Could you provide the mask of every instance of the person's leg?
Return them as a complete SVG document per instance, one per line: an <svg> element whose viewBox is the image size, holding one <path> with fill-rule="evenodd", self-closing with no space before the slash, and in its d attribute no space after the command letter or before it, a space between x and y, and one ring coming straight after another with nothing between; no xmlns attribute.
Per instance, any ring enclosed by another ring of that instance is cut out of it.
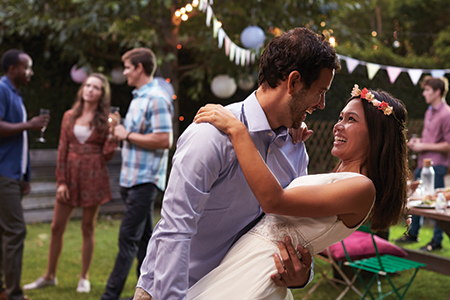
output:
<svg viewBox="0 0 450 300"><path fill-rule="evenodd" d="M23 215L23 211L21 203L22 197L22 190L21 183L16 180L2 176L0 176L0 212L1 244L2 252L1 256L2 260L3 275L5 279L7 300L23 299L23 292L20 283L22 268L22 263L24 243L26 232L26 227Z"/></svg>
<svg viewBox="0 0 450 300"><path fill-rule="evenodd" d="M55 200L54 212L51 227L51 235L49 248L47 270L44 276L44 280L53 280L56 275L56 270L60 254L62 250L63 244L63 237L65 230L73 212L74 208L73 206L63 204Z"/></svg>
<svg viewBox="0 0 450 300"><path fill-rule="evenodd" d="M137 257L138 261L136 268L137 279L140 277L140 269L143 262L147 253L147 247L153 231L153 220L154 204L158 191L156 186L152 184L148 188L148 195L150 203L150 208L147 220L145 224L143 233L140 241L139 246Z"/></svg>
<svg viewBox="0 0 450 300"><path fill-rule="evenodd" d="M149 214L150 209L149 186L154 185L149 183L136 186L129 188L121 188L121 194L126 206L123 216L119 234L119 252L117 255L114 267L107 282L106 289L102 296L102 300L118 299L121 293L134 260L137 255L139 246Z"/></svg>
<svg viewBox="0 0 450 300"><path fill-rule="evenodd" d="M95 243L95 235L94 235L97 216L98 216L99 206L94 206L90 207L83 208L82 229L82 235L83 239L82 248L82 266L81 279L88 279L88 274L91 264L93 256Z"/></svg>

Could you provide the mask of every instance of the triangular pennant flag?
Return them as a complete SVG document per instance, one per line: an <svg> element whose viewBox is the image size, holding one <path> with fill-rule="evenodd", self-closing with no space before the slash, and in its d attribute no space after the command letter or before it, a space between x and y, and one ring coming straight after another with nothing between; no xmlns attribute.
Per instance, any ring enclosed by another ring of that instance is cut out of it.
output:
<svg viewBox="0 0 450 300"><path fill-rule="evenodd" d="M240 62L241 66L245 66L246 56L247 56L246 53L248 50L242 49L241 52L241 57Z"/></svg>
<svg viewBox="0 0 450 300"><path fill-rule="evenodd" d="M234 43L230 41L230 56L229 54L230 61L233 61L235 56L236 47L236 43L235 45Z"/></svg>
<svg viewBox="0 0 450 300"><path fill-rule="evenodd" d="M236 46L235 60L235 64L238 65L239 65L240 60L241 56L240 56L241 54L240 53L242 48L241 48L238 46Z"/></svg>
<svg viewBox="0 0 450 300"><path fill-rule="evenodd" d="M227 36L225 36L225 52L227 56L229 56L230 48L231 41L229 37Z"/></svg>
<svg viewBox="0 0 450 300"><path fill-rule="evenodd" d="M373 78L376 74L380 68L380 65L371 63L366 63L366 65L368 73L368 77L371 81Z"/></svg>
<svg viewBox="0 0 450 300"><path fill-rule="evenodd" d="M431 73L432 77L439 78L444 76L445 74L445 70L431 70Z"/></svg>
<svg viewBox="0 0 450 300"><path fill-rule="evenodd" d="M250 50L246 50L246 66L249 66L251 57L249 56L251 56L251 52Z"/></svg>
<svg viewBox="0 0 450 300"><path fill-rule="evenodd" d="M257 53L253 52L251 54L251 63L255 63L256 58L256 54Z"/></svg>
<svg viewBox="0 0 450 300"><path fill-rule="evenodd" d="M222 48L223 42L225 35L225 31L220 27L218 31L218 45L219 49Z"/></svg>
<svg viewBox="0 0 450 300"><path fill-rule="evenodd" d="M421 69L408 69L408 71L407 71L413 84L416 86L423 72Z"/></svg>
<svg viewBox="0 0 450 300"><path fill-rule="evenodd" d="M359 65L360 61L352 58L346 58L346 63L349 74L353 74L352 73L357 66Z"/></svg>
<svg viewBox="0 0 450 300"><path fill-rule="evenodd" d="M204 0L200 0L199 3L199 10L203 11L204 12L206 8L206 2Z"/></svg>
<svg viewBox="0 0 450 300"><path fill-rule="evenodd" d="M212 9L209 5L207 8L206 23L207 27L210 27L211 20L213 13Z"/></svg>
<svg viewBox="0 0 450 300"><path fill-rule="evenodd" d="M220 24L216 18L217 17L213 17L213 38L216 38L218 34L218 31L220 27L219 24Z"/></svg>
<svg viewBox="0 0 450 300"><path fill-rule="evenodd" d="M401 68L388 66L386 68L391 84L393 84L395 82L402 70Z"/></svg>

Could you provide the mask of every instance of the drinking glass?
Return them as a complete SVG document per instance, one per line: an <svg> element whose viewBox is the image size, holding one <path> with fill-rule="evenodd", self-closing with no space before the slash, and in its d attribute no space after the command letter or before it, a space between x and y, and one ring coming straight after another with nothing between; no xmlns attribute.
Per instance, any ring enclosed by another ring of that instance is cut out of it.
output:
<svg viewBox="0 0 450 300"><path fill-rule="evenodd" d="M120 107L115 106L111 106L110 109L111 114L112 114L116 115L116 111L118 114L120 111ZM109 117L108 120L110 122L112 122L113 121L111 117ZM120 118L117 123L118 124L120 124Z"/></svg>
<svg viewBox="0 0 450 300"><path fill-rule="evenodd" d="M46 125L41 128L40 137L36 139L38 140L36 141L44 143L46 142L46 139L44 137L44 133L46 130L47 126ZM40 108L39 113L39 115L50 115L50 109Z"/></svg>
<svg viewBox="0 0 450 300"><path fill-rule="evenodd" d="M110 109L110 113L116 116L116 121L117 121L116 125L122 124L121 123L121 119L120 115L117 114L115 114L120 112L120 107L115 106L111 106ZM120 143L119 141L118 144L118 148L117 146L116 150L121 150ZM108 117L108 122L112 122L113 120L113 118L112 117ZM112 136L110 133L109 138L112 138Z"/></svg>

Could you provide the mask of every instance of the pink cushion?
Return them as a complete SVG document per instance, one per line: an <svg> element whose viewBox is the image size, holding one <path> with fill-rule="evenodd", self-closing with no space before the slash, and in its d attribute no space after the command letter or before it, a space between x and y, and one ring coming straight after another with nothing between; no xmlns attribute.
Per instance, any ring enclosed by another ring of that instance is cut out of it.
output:
<svg viewBox="0 0 450 300"><path fill-rule="evenodd" d="M370 234L365 232L359 231L355 231L355 232L345 239L344 238L344 243L348 253L351 259L355 260L375 256L376 254ZM378 236L374 236L375 241L380 255L389 254L394 256L403 257L407 256L407 253L401 248ZM343 248L341 242L339 242L329 247L330 251L333 258L338 261L346 261L345 253ZM327 251L325 250L321 254L327 257Z"/></svg>

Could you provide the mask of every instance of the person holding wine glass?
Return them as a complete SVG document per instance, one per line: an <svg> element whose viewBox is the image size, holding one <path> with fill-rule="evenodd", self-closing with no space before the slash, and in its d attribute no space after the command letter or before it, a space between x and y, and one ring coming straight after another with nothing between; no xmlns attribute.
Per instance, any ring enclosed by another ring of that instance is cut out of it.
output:
<svg viewBox="0 0 450 300"><path fill-rule="evenodd" d="M94 248L94 228L100 205L112 200L109 178L106 162L113 157L117 143L114 137L109 135L112 126L108 121L110 110L110 87L107 79L104 75L97 73L92 73L84 81L78 91L73 107L64 114L61 126L56 173L57 183L57 188L48 258L47 270L44 276L29 284L25 285L23 289L33 289L57 285L56 270L58 261L63 245L63 235L75 207L83 207L82 232L83 239L82 250L82 271L76 292L90 292L88 273L92 260Z"/></svg>
<svg viewBox="0 0 450 300"><path fill-rule="evenodd" d="M26 229L21 202L23 195L27 195L30 191L30 171L28 137L28 130L40 130L49 123L49 115L40 115L27 120L27 113L19 88L28 84L33 74L31 57L22 50L11 49L4 52L1 58L1 65L4 76L0 78L0 211L0 262L0 299L11 299L15 300L28 299L24 294L20 285L24 244ZM1 274L7 274L3 283ZM6 284L6 290L2 287Z"/></svg>

